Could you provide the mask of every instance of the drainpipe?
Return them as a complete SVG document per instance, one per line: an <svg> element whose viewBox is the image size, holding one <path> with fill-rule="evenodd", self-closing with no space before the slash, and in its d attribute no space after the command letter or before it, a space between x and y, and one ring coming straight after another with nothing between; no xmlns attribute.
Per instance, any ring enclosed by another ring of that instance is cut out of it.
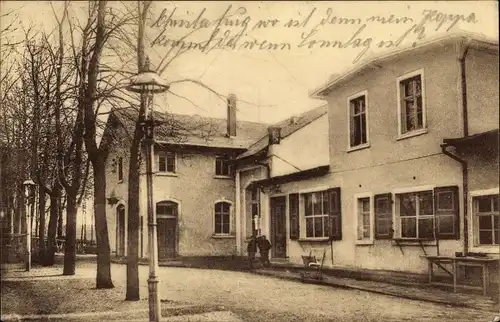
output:
<svg viewBox="0 0 500 322"><path fill-rule="evenodd" d="M459 57L461 85L461 100L462 104L463 126L463 130L464 136L469 136L468 125L468 119L467 96L467 90L466 67L466 57L468 53L469 44L467 43L462 45L464 46L463 53L461 48L460 50Z"/></svg>
<svg viewBox="0 0 500 322"><path fill-rule="evenodd" d="M240 201L241 193L241 183L240 170L236 170L235 187L236 185L235 204L236 204L235 208L235 212L236 216L235 215L236 235L236 253L240 256L244 255L243 254L242 247L241 248L242 242L242 238L241 231L242 233L241 224L241 199Z"/></svg>
<svg viewBox="0 0 500 322"><path fill-rule="evenodd" d="M466 59L469 47L468 39L458 45L459 77L460 77L459 98L462 106L463 136L469 136L468 125L467 90L466 65ZM464 215L463 224L464 239L463 252L465 256L468 252L468 179L468 166L467 161L460 158L447 150L448 145L442 143L441 148L443 153L461 164L462 168L462 179L463 185L462 187L463 195Z"/></svg>

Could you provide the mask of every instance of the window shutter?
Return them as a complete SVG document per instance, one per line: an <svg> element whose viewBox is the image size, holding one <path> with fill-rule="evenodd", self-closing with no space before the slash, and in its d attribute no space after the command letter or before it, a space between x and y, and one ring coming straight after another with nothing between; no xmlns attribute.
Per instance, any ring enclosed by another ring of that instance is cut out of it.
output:
<svg viewBox="0 0 500 322"><path fill-rule="evenodd" d="M460 230L459 232L460 224L459 199L458 186L449 186L447 187L438 187L434 189L434 205L436 238L441 239L460 239Z"/></svg>
<svg viewBox="0 0 500 322"><path fill-rule="evenodd" d="M406 104L405 95L406 97L405 87L403 82L399 82L400 93L400 97L398 98L400 101L400 120L401 126L400 128L401 134L405 134L407 131L407 121L406 108Z"/></svg>
<svg viewBox="0 0 500 322"><path fill-rule="evenodd" d="M388 193L384 194L374 195L375 208L375 239L391 239L393 236L393 228L392 221L393 223L392 214L392 194Z"/></svg>
<svg viewBox="0 0 500 322"><path fill-rule="evenodd" d="M300 231L299 208L299 195L296 193L289 195L289 210L290 232L290 239L293 240L298 240L300 235Z"/></svg>
<svg viewBox="0 0 500 322"><path fill-rule="evenodd" d="M350 101L349 104L349 123L350 121L349 130L349 146L351 147L355 146L354 137L355 130L354 127L354 116L353 118L354 109L352 101Z"/></svg>
<svg viewBox="0 0 500 322"><path fill-rule="evenodd" d="M329 240L342 240L342 229L341 224L342 226L341 215L341 195L340 188L333 188L328 190L329 208L328 224Z"/></svg>

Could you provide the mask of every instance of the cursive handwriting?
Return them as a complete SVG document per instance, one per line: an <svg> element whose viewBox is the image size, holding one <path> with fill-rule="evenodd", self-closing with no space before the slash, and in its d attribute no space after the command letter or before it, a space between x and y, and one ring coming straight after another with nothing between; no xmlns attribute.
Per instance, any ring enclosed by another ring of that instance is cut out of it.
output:
<svg viewBox="0 0 500 322"><path fill-rule="evenodd" d="M450 31L458 24L477 24L476 13L460 14L452 14L430 9L423 10L420 17L393 14L360 16L346 16L337 14L333 8L319 9L314 7L300 17L296 16L273 17L254 19L245 6L228 5L222 14L212 20L206 7L195 13L189 13L181 18L176 7L171 10L163 9L150 26L156 34L150 45L174 48L181 50L197 50L204 53L208 53L215 49L226 50L250 50L273 51L308 50L349 49L359 50L352 63L358 62L371 48L396 48L409 41L414 46L427 37L427 29ZM378 34L373 31L372 25L394 26L389 35ZM262 33L256 34L259 30L271 30L281 28L290 32L267 32L263 38ZM189 38L195 33L206 29L208 32L197 38ZM287 42L279 38L283 34L287 34ZM186 34L178 35L184 29Z"/></svg>

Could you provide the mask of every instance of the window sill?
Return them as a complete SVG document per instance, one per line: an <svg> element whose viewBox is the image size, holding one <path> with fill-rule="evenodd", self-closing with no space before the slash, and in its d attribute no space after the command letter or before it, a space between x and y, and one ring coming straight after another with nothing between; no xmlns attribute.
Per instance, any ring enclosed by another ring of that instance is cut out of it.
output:
<svg viewBox="0 0 500 322"><path fill-rule="evenodd" d="M374 241L372 240L357 240L356 243L356 245L361 246L369 246L374 244Z"/></svg>
<svg viewBox="0 0 500 322"><path fill-rule="evenodd" d="M426 128L418 130L417 130L405 133L406 134L400 134L396 139L397 141L413 137L422 135L428 133L428 129Z"/></svg>
<svg viewBox="0 0 500 322"><path fill-rule="evenodd" d="M173 177L177 177L178 175L177 173L169 172L158 172L157 171L156 176L162 176Z"/></svg>
<svg viewBox="0 0 500 322"><path fill-rule="evenodd" d="M117 182L118 184L123 183L123 178L122 180L118 180Z"/></svg>
<svg viewBox="0 0 500 322"><path fill-rule="evenodd" d="M210 237L216 239L233 239L237 237L235 235L223 234L214 234Z"/></svg>
<svg viewBox="0 0 500 322"><path fill-rule="evenodd" d="M346 152L347 152L347 153L356 151L366 149L370 147L370 143L365 143L367 144L364 144L352 147L349 147Z"/></svg>
<svg viewBox="0 0 500 322"><path fill-rule="evenodd" d="M231 176L219 175L214 175L213 178L218 179L232 179L232 178Z"/></svg>
<svg viewBox="0 0 500 322"><path fill-rule="evenodd" d="M395 239L397 238L393 239L392 244L394 246L422 246L420 245L429 246L435 246L437 245L436 240L422 239L409 239L411 238L405 239Z"/></svg>
<svg viewBox="0 0 500 322"><path fill-rule="evenodd" d="M327 237L323 238L299 238L298 241L301 242L322 242L329 241L329 238Z"/></svg>
<svg viewBox="0 0 500 322"><path fill-rule="evenodd" d="M500 252L500 247L497 245L478 245L470 247L469 251L472 252L482 253L491 254L499 254Z"/></svg>

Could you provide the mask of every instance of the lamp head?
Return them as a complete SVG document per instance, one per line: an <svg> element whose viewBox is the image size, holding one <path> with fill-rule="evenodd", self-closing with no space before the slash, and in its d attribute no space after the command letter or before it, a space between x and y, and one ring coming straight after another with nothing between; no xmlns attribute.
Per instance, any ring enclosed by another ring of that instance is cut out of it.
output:
<svg viewBox="0 0 500 322"><path fill-rule="evenodd" d="M34 190L36 186L35 182L33 180L29 179L23 182L23 186L25 187L25 193L26 197L29 197L33 195L34 194Z"/></svg>
<svg viewBox="0 0 500 322"><path fill-rule="evenodd" d="M141 72L140 72L131 78L130 83L127 87L128 90L133 92L140 93L146 92L147 93L161 93L167 91L170 87L165 80L164 80L155 72L150 69L149 58L146 58L146 63L145 61L144 67Z"/></svg>

